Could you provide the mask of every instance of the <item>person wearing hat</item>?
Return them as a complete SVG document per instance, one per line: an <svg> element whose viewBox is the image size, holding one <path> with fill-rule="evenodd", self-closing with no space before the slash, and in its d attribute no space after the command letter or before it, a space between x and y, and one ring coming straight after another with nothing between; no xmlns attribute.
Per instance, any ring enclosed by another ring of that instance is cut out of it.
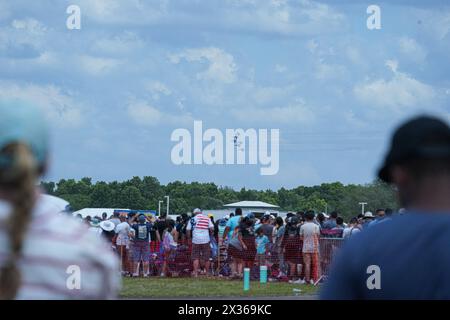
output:
<svg viewBox="0 0 450 320"><path fill-rule="evenodd" d="M372 212L370 211L368 211L364 213L363 217L363 221L362 228L364 229L368 227L370 223L374 221L375 218Z"/></svg>
<svg viewBox="0 0 450 320"><path fill-rule="evenodd" d="M97 237L100 237L103 231L100 227L100 219L99 219L96 217L94 217L90 222L90 226L88 230Z"/></svg>
<svg viewBox="0 0 450 320"><path fill-rule="evenodd" d="M77 219L58 214L59 210L35 189L40 177L46 173L50 151L48 130L44 115L38 108L27 102L16 100L5 101L1 99L0 104L0 240L0 295L0 299L24 299L28 300L47 299L103 299L116 297L120 284L117 256L106 249L106 242L100 239L87 230L86 226ZM77 265L83 273L77 290L65 285L70 274L66 273L70 265Z"/></svg>
<svg viewBox="0 0 450 320"><path fill-rule="evenodd" d="M99 222L99 226L102 231L102 236L104 236L106 240L110 243L112 248L114 249L115 247L115 245L113 245L113 239L115 236L116 235L114 229L115 231L115 225L113 222L106 220Z"/></svg>
<svg viewBox="0 0 450 320"><path fill-rule="evenodd" d="M450 240L450 126L445 122L434 117L422 116L413 119L400 126L394 133L389 150L379 171L378 176L381 180L395 186L400 206L405 208L405 214L396 216L386 222L380 223L363 231L350 240L341 250L332 267L332 271L320 296L324 299L441 299L446 300L450 299L450 254L448 247Z"/></svg>

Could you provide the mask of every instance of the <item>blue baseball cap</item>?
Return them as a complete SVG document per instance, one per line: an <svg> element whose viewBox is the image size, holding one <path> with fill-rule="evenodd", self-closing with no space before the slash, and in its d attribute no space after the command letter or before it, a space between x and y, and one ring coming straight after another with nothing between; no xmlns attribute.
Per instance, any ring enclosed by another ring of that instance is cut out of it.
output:
<svg viewBox="0 0 450 320"><path fill-rule="evenodd" d="M43 113L35 106L29 103L16 99L12 100L0 100L0 150L12 143L20 142L29 146L39 165L42 165L46 160L48 152L48 127ZM4 156L0 156L0 165L9 165L10 159Z"/></svg>
<svg viewBox="0 0 450 320"><path fill-rule="evenodd" d="M145 223L146 219L145 215L141 214L138 218L139 222L143 223L144 221Z"/></svg>

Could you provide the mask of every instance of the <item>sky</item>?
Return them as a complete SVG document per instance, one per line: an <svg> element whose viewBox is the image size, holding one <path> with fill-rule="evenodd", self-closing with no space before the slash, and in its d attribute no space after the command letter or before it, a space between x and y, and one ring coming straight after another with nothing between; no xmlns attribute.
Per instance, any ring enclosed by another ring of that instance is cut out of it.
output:
<svg viewBox="0 0 450 320"><path fill-rule="evenodd" d="M450 4L446 1L390 1L232 0L72 0L0 1L0 99L20 98L31 101L44 110L52 130L51 168L45 180L92 177L94 181L126 180L134 176L155 176L164 184L175 180L210 182L235 188L277 189L339 181L343 183L368 183L372 181L387 149L390 136L397 125L414 115L428 113L450 122ZM279 172L274 175L260 175L260 165L174 165L171 159L171 151L175 144L171 139L172 132L180 127L192 131L194 120L203 121L203 128L232 129L279 129ZM367 7L372 4L379 5L381 12L381 29L369 30L366 25ZM81 30L69 30L66 25L68 5L78 5L81 10Z"/></svg>

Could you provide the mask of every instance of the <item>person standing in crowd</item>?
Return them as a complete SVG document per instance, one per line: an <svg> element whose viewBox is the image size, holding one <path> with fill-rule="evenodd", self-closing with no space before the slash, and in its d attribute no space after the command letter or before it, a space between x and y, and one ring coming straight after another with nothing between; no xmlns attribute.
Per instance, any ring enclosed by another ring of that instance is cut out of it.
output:
<svg viewBox="0 0 450 320"><path fill-rule="evenodd" d="M439 299L446 300L450 299L450 252L448 248L450 236L450 127L446 122L434 117L421 116L405 122L394 133L389 150L377 176L384 182L393 184L396 188L400 206L406 209L406 214L397 216L388 221L367 229L345 244L334 261L329 278L321 292L321 299ZM368 274L369 266L373 270Z"/></svg>
<svg viewBox="0 0 450 320"><path fill-rule="evenodd" d="M228 216L227 216L222 219L218 220L218 237L219 243L218 241L219 246L223 245L223 240L227 223L229 218Z"/></svg>
<svg viewBox="0 0 450 320"><path fill-rule="evenodd" d="M59 213L48 199L42 196L36 185L39 178L46 173L49 155L47 126L42 113L35 106L17 100L0 102L0 299L50 300L55 299L102 299L115 298L120 286L120 278L118 274L118 259L109 249L105 241L89 232L85 225L74 219ZM78 265L83 272L80 290L71 290L67 285L67 268L71 265Z"/></svg>
<svg viewBox="0 0 450 320"><path fill-rule="evenodd" d="M133 277L139 277L140 263L142 262L143 269L143 273L144 277L149 277L150 248L150 244L151 240L150 236L150 232L152 228L152 224L148 222L146 217L143 213L139 215L135 215L132 219L132 229L134 230L133 243ZM135 224L134 222L137 217L137 221Z"/></svg>
<svg viewBox="0 0 450 320"><path fill-rule="evenodd" d="M372 227L377 224L383 221L386 217L385 209L377 209L375 213L375 219L369 223L368 227Z"/></svg>
<svg viewBox="0 0 450 320"><path fill-rule="evenodd" d="M99 227L101 228L102 232L101 234L106 240L110 245L113 250L117 250L116 249L115 243L113 243L113 239L114 239L116 235L114 229L115 231L115 224L110 221L104 220L99 223Z"/></svg>
<svg viewBox="0 0 450 320"><path fill-rule="evenodd" d="M242 256L241 256L243 263L244 268L252 268L255 261L256 253L255 234L254 223L254 218L253 213L243 218L238 228L238 238L241 244L242 248Z"/></svg>
<svg viewBox="0 0 450 320"><path fill-rule="evenodd" d="M364 229L368 228L370 223L374 221L374 216L372 212L370 211L368 211L364 213L362 227Z"/></svg>
<svg viewBox="0 0 450 320"><path fill-rule="evenodd" d="M114 223L115 227L116 226L120 223L121 223L121 221L119 217L120 216L120 212L116 211L114 211L112 218L109 220Z"/></svg>
<svg viewBox="0 0 450 320"><path fill-rule="evenodd" d="M256 232L256 236L255 241L257 251L257 255L256 259L258 266L265 266L266 264L266 258L269 251L268 250L268 246L270 242L268 237L264 234L263 228L259 228Z"/></svg>
<svg viewBox="0 0 450 320"><path fill-rule="evenodd" d="M231 277L239 277L242 272L242 248L235 232L236 229L239 225L242 218L242 208L236 208L234 213L230 214L230 218L227 223L223 236L223 243L228 244L232 242L231 247L232 248L228 247L228 252L232 259L230 266L231 270Z"/></svg>
<svg viewBox="0 0 450 320"><path fill-rule="evenodd" d="M178 245L176 241L174 240L178 238L178 236L177 231L175 227L175 222L171 219L167 220L167 227L165 231L164 229L163 236L163 241L164 259L162 269L161 277L165 277L167 275L168 271L168 264L171 257L171 254L175 252L177 248Z"/></svg>
<svg viewBox="0 0 450 320"><path fill-rule="evenodd" d="M361 231L361 226L359 225L358 218L354 217L350 220L348 227L345 228L343 232L343 238L346 239L347 239Z"/></svg>
<svg viewBox="0 0 450 320"><path fill-rule="evenodd" d="M270 243L272 243L273 239L273 233L274 225L270 224L270 214L266 214L262 217L262 221L260 225L257 229L261 229L263 232L263 234L267 236L269 240Z"/></svg>
<svg viewBox="0 0 450 320"><path fill-rule="evenodd" d="M338 217L338 212L336 211L334 211L330 213L330 216L328 220L324 222L323 227L323 229L331 229L335 228L337 224L336 225L336 220Z"/></svg>
<svg viewBox="0 0 450 320"><path fill-rule="evenodd" d="M306 283L310 283L312 284L319 279L319 254L319 247L320 229L318 225L313 222L314 218L314 214L312 211L308 211L305 215L305 222L300 228L300 237L303 242L303 246L302 250L303 256L303 260L305 279ZM339 218L335 219L338 220Z"/></svg>
<svg viewBox="0 0 450 320"><path fill-rule="evenodd" d="M100 227L100 220L96 217L95 217L91 220L90 225L90 226L88 230L94 235L99 238L101 237L103 231Z"/></svg>
<svg viewBox="0 0 450 320"><path fill-rule="evenodd" d="M106 212L103 212L102 215L102 221L106 221L108 217L108 216Z"/></svg>
<svg viewBox="0 0 450 320"><path fill-rule="evenodd" d="M229 239L231 239L233 235L235 229L239 226L241 218L242 218L242 209L240 208L236 208L235 210L235 214L232 216L230 213L230 219L228 220L226 228L224 234L224 241L226 240L226 236Z"/></svg>
<svg viewBox="0 0 450 320"><path fill-rule="evenodd" d="M284 222L282 218L278 216L275 220L275 224L274 249L274 253L276 256L276 261L278 265L279 270L278 277L282 277L282 276L286 275L286 270L284 261L284 257L282 245L282 242L285 229Z"/></svg>
<svg viewBox="0 0 450 320"><path fill-rule="evenodd" d="M127 221L127 216L128 215L124 214L119 217L121 222L116 226L115 230L116 236L117 234L116 240L116 244L117 250L121 260L121 271L122 275L132 275L132 268L130 267L129 260L130 260L129 253L130 246L131 228L130 224Z"/></svg>
<svg viewBox="0 0 450 320"><path fill-rule="evenodd" d="M325 219L325 215L323 213L319 213L316 218L318 224L321 230L322 229L324 228Z"/></svg>
<svg viewBox="0 0 450 320"><path fill-rule="evenodd" d="M213 232L214 226L211 221L209 217L203 214L201 210L197 208L193 212L194 216L189 222L187 228L188 238L192 240L192 247L191 258L193 261L193 276L198 277L200 271L201 263L205 268L205 275L210 269L210 262L211 252L210 241L210 237Z"/></svg>
<svg viewBox="0 0 450 320"><path fill-rule="evenodd" d="M284 254L284 259L287 263L289 267L289 278L291 282L297 283L301 283L301 279L300 279L302 271L301 269L303 264L302 261L301 250L302 242L301 244L300 234L299 221L296 216L292 216L287 219L287 223L285 227L285 230L282 241L282 246ZM296 273L298 278L296 278Z"/></svg>
<svg viewBox="0 0 450 320"><path fill-rule="evenodd" d="M335 233L334 237L338 238L342 238L343 237L344 225L344 219L341 217L337 217L336 220L336 227L332 228L331 230Z"/></svg>

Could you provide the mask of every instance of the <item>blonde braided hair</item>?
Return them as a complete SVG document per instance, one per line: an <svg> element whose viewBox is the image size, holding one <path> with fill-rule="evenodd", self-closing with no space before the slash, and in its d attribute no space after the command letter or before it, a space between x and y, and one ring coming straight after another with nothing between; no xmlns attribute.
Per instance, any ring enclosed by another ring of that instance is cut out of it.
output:
<svg viewBox="0 0 450 320"><path fill-rule="evenodd" d="M38 165L28 146L20 143L15 143L7 146L0 151L0 155L4 156L11 159L10 164L5 167L0 167L0 189L6 192L7 198L11 203L13 207L13 212L9 217L7 223L7 232L9 240L10 250L9 256L0 268L0 299L13 299L16 297L21 284L21 275L17 263L22 254L23 244L30 220L35 201L35 182L39 174Z"/></svg>

